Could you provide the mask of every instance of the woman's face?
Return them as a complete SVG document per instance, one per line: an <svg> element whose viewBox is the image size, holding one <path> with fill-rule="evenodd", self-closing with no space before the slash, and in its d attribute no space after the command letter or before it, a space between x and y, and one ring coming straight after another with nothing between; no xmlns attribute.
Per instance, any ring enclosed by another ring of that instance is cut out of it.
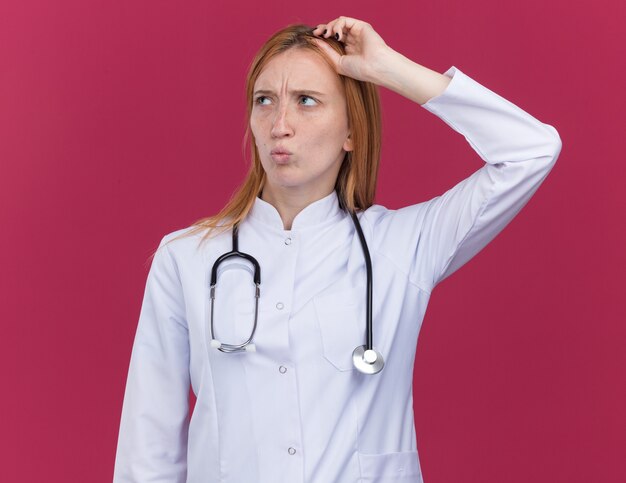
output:
<svg viewBox="0 0 626 483"><path fill-rule="evenodd" d="M254 84L253 93L253 106L250 121L250 126L267 179L263 191L287 190L318 199L332 192L345 152L352 150L352 142L349 135L346 100L340 78L319 55L307 49L292 48L278 55L268 62Z"/></svg>

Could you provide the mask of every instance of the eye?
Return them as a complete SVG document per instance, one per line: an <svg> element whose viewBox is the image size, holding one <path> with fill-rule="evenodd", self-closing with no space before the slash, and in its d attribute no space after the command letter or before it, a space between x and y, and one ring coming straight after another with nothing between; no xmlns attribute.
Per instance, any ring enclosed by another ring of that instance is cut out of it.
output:
<svg viewBox="0 0 626 483"><path fill-rule="evenodd" d="M303 95L299 98L305 102L308 101L310 102L304 104L304 105L309 106L313 106L317 104L317 101L313 98L309 96L305 95Z"/></svg>
<svg viewBox="0 0 626 483"><path fill-rule="evenodd" d="M266 96L258 96L255 100L255 104L263 105L267 105L267 104L263 102L270 99Z"/></svg>

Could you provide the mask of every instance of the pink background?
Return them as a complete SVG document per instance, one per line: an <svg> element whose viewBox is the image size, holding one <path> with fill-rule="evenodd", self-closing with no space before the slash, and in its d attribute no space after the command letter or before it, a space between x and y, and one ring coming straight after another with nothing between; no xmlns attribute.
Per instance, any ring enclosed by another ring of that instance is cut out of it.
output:
<svg viewBox="0 0 626 483"><path fill-rule="evenodd" d="M158 1L6 0L0 3L0 312L1 327L0 472L1 482L111 482L123 390L148 267L147 257L163 235L219 210L247 169L241 151L244 122L244 75L255 51L274 31L292 22L323 23L343 14L369 21L390 46L419 63L442 73L452 65L559 131L564 147L553 171L520 215L478 256L435 290L420 336L414 386L418 447L426 483L626 482L626 312L624 307L625 231L624 59L626 3L618 0L580 1L345 1L292 2ZM384 113L384 145L377 202L392 209L436 197L483 165L466 141L433 115L392 92L381 90Z"/></svg>

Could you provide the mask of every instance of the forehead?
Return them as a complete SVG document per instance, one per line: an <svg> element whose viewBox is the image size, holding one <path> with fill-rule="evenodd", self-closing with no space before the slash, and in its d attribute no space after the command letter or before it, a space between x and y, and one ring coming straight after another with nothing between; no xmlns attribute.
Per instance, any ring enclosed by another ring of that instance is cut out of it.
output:
<svg viewBox="0 0 626 483"><path fill-rule="evenodd" d="M259 75L255 83L255 89L279 89L288 85L290 88L333 91L340 91L342 87L338 74L322 59L321 55L304 48L292 48L273 57L265 66Z"/></svg>

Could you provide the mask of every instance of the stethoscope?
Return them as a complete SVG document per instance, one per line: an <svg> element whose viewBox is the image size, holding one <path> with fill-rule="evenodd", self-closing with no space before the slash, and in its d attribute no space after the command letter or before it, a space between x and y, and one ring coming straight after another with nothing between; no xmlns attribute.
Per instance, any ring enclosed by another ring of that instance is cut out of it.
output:
<svg viewBox="0 0 626 483"><path fill-rule="evenodd" d="M247 351L252 352L256 351L256 345L252 342L257 327L261 277L259 263L254 257L238 250L238 226L236 223L232 230L232 251L223 254L215 262L211 270L210 291L211 306L210 313L211 346L225 353L230 353ZM254 268L253 280L255 287L255 312L253 328L250 337L244 342L240 344L227 344L216 339L214 331L214 306L218 267L224 261L236 257L243 258L251 263ZM359 222L355 212L350 212L351 216L358 234L365 258L367 274L367 297L366 326L367 332L366 345L356 347L352 354L353 363L356 369L365 374L375 374L381 371L385 365L382 355L373 348L372 307L373 290L372 285L372 265L369 250Z"/></svg>

